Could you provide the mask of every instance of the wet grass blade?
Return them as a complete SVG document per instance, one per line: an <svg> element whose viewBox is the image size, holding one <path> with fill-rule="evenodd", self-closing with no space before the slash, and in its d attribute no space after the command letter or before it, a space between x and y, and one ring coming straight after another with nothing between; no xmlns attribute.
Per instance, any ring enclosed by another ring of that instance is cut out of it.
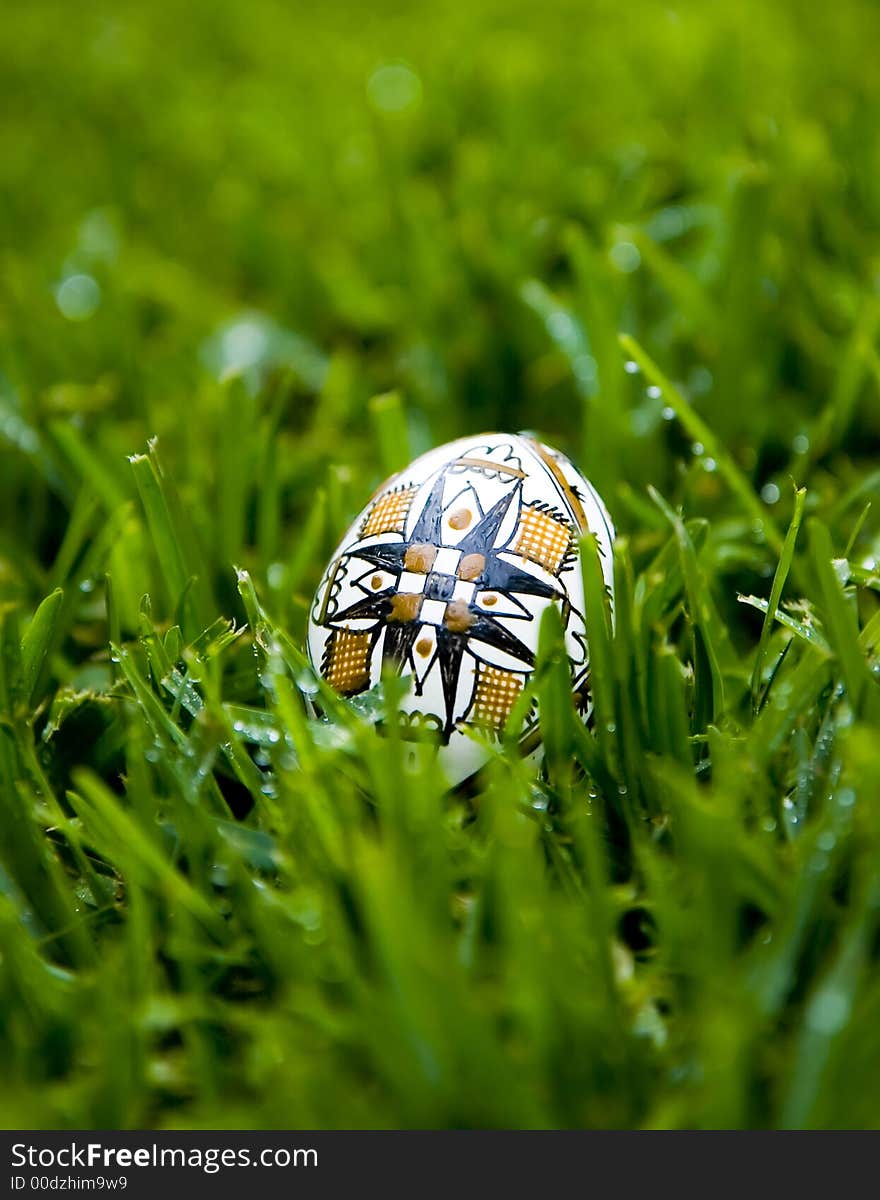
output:
<svg viewBox="0 0 880 1200"><path fill-rule="evenodd" d="M875 723L880 723L880 690L871 673L859 639L859 631L855 611L846 596L833 564L833 550L829 530L816 517L808 521L809 544L813 568L816 573L822 598L824 621L829 642L839 661L851 705L856 713L863 713L865 717Z"/></svg>
<svg viewBox="0 0 880 1200"><path fill-rule="evenodd" d="M183 616L187 637L193 637L211 621L213 614L206 594L207 582L198 575L196 564L188 559L183 534L158 463L155 446L151 444L148 454L133 455L130 461L159 564L165 583L172 609L183 603L184 611Z"/></svg>
<svg viewBox="0 0 880 1200"><path fill-rule="evenodd" d="M751 681L752 704L757 705L762 676L763 665L773 625L794 555L797 537L803 516L806 497L806 488L796 489L794 511L774 576L768 605L755 658Z"/></svg>
<svg viewBox="0 0 880 1200"><path fill-rule="evenodd" d="M620 343L623 350L635 362L652 385L658 387L665 401L674 412L688 437L702 448L700 454L715 460L719 472L741 503L744 509L763 529L769 546L778 555L782 553L784 543L768 511L758 498L748 480L731 455L681 393L664 374L633 337L627 334L620 334Z"/></svg>

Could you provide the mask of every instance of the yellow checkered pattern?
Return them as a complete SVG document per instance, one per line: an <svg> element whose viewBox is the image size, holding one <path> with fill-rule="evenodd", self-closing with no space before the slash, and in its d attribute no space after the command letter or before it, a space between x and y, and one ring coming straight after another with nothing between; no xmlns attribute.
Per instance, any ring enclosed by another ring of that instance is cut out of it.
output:
<svg viewBox="0 0 880 1200"><path fill-rule="evenodd" d="M398 491L385 493L373 504L362 525L360 536L365 537L388 532L403 532L406 519L416 488L406 488Z"/></svg>
<svg viewBox="0 0 880 1200"><path fill-rule="evenodd" d="M557 573L571 545L572 529L567 523L535 507L526 506L523 510L516 541L512 548L517 553L539 564L552 573Z"/></svg>
<svg viewBox="0 0 880 1200"><path fill-rule="evenodd" d="M338 692L344 695L359 692L369 685L369 662L370 636L369 632L357 633L346 631L336 631L332 637L324 667L323 674L329 684Z"/></svg>
<svg viewBox="0 0 880 1200"><path fill-rule="evenodd" d="M480 664L472 709L474 722L501 730L504 726L512 708L524 687L524 676L518 673L486 665Z"/></svg>

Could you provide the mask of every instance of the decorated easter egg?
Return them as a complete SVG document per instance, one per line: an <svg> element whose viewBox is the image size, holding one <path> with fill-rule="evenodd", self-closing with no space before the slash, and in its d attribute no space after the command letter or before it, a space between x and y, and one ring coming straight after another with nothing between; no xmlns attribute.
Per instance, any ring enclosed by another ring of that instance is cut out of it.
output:
<svg viewBox="0 0 880 1200"><path fill-rule="evenodd" d="M594 488L562 454L526 435L484 434L460 439L424 454L383 483L343 537L320 582L309 618L308 651L313 667L341 695L351 697L369 690L389 671L408 677L410 686L400 705L404 726L416 737L433 730L443 770L451 783L464 781L482 765L488 754L485 738L469 737L469 727L498 736L534 670L541 614L550 605L557 605L563 624L573 692L582 714L589 713L588 645L577 538L588 530L595 535L607 587L612 588L612 521ZM531 706L518 733L523 754L534 753L539 744L537 711Z"/></svg>

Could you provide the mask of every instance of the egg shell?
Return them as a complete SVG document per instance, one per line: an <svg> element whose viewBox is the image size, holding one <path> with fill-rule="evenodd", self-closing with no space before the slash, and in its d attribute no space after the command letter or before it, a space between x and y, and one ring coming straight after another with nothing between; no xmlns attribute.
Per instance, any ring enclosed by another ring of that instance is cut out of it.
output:
<svg viewBox="0 0 880 1200"><path fill-rule="evenodd" d="M550 603L558 606L563 621L574 696L585 719L589 711L587 635L577 537L590 530L596 537L606 585L611 596L613 524L597 492L564 455L526 435L491 433L462 438L425 453L382 484L342 538L319 584L310 615L307 649L313 666L338 693L351 697L372 688L389 669L410 677L411 686L399 705L406 723L436 730L440 762L451 785L467 779L486 761L488 750L465 732L470 725L497 736L533 671L541 614ZM518 736L524 754L539 746L537 714L533 705Z"/></svg>

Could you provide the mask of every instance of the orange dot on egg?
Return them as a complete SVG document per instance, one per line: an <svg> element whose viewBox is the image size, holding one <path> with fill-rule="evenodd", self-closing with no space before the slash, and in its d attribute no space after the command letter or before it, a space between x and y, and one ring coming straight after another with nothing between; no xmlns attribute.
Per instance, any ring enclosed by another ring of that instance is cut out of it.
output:
<svg viewBox="0 0 880 1200"><path fill-rule="evenodd" d="M419 612L422 601L422 595L414 593L397 593L391 597L391 610L386 618L390 622L398 622L403 623L415 620Z"/></svg>
<svg viewBox="0 0 880 1200"><path fill-rule="evenodd" d="M371 579L371 586L374 590L380 588L382 580L380 575L374 574Z"/></svg>
<svg viewBox="0 0 880 1200"><path fill-rule="evenodd" d="M464 632L472 626L476 619L466 603L461 600L453 600L447 604L444 617L444 623L447 629L453 632Z"/></svg>
<svg viewBox="0 0 880 1200"><path fill-rule="evenodd" d="M413 544L408 547L405 554L404 565L408 571L425 574L429 572L437 554L437 547L430 544Z"/></svg>
<svg viewBox="0 0 880 1200"><path fill-rule="evenodd" d="M418 654L423 657L426 657L431 653L432 645L431 639L427 637L423 637L417 641L415 648Z"/></svg>
<svg viewBox="0 0 880 1200"><path fill-rule="evenodd" d="M484 555L480 553L470 553L463 556L459 564L457 572L460 579L467 581L477 580L484 570L486 565L486 560Z"/></svg>
<svg viewBox="0 0 880 1200"><path fill-rule="evenodd" d="M489 593L482 598L482 603L487 606L494 606L497 602L498 598L495 594Z"/></svg>
<svg viewBox="0 0 880 1200"><path fill-rule="evenodd" d="M454 529L458 530L466 528L470 523L472 519L472 515L469 509L465 508L459 508L449 515L448 524Z"/></svg>

